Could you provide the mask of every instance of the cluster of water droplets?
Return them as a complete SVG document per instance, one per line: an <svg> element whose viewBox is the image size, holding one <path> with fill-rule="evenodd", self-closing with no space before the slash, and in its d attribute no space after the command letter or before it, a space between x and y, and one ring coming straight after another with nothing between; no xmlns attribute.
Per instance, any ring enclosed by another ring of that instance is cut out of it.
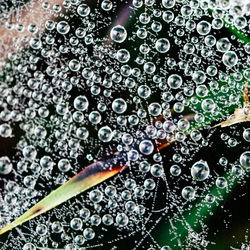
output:
<svg viewBox="0 0 250 250"><path fill-rule="evenodd" d="M74 0L66 0L59 5L40 0L38 7L50 17L42 21L41 28L33 24L12 23L5 20L9 8L3 4L1 16L7 30L15 30L20 33L28 31L27 41L15 40L19 50L9 52L5 61L1 61L0 82L0 130L1 142L8 144L14 142L15 153L0 156L0 177L3 184L0 226L4 226L95 160L116 152L125 152L128 170L78 196L56 209L29 222L30 228L23 228L19 234L9 238L4 245L5 249L21 249L51 248L80 249L97 246L105 249L135 235L141 235L143 240L135 242L134 247L140 249L143 245L150 249L171 249L167 246L160 246L145 236L154 228L159 218L177 218L180 212L189 211L197 199L203 200L208 207L222 198L209 191L214 184L217 189L230 189L231 175L224 175L229 172L236 178L245 175L250 165L250 150L243 146L237 158L229 163L227 158L221 155L216 166L211 166L209 156L199 157L199 152L213 145L212 138L214 131L206 132L212 125L227 118L238 106L242 106L242 94L250 78L249 61L250 45L229 30L236 30L249 36L247 15L249 11L243 3L234 3L230 1L165 0L159 1L150 0L116 1L104 0L91 3ZM229 148L237 147L241 142L250 142L250 131L248 127L239 132L221 130L221 141ZM182 240L182 246L199 247L209 245L209 238L199 242L190 229L187 238ZM110 229L114 234L111 241L105 242L105 236ZM218 166L226 170L217 175Z"/></svg>

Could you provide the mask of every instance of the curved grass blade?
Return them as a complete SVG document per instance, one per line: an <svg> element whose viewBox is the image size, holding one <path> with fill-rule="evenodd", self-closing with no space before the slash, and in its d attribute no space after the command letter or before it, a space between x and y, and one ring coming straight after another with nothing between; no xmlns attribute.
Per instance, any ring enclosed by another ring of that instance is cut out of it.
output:
<svg viewBox="0 0 250 250"><path fill-rule="evenodd" d="M119 155L114 155L108 159L95 162L90 165L74 176L64 184L52 192L47 196L11 223L1 229L0 230L0 235L33 218L44 213L57 206L61 204L71 198L96 185L113 176L125 168L124 165L124 159L121 154Z"/></svg>

